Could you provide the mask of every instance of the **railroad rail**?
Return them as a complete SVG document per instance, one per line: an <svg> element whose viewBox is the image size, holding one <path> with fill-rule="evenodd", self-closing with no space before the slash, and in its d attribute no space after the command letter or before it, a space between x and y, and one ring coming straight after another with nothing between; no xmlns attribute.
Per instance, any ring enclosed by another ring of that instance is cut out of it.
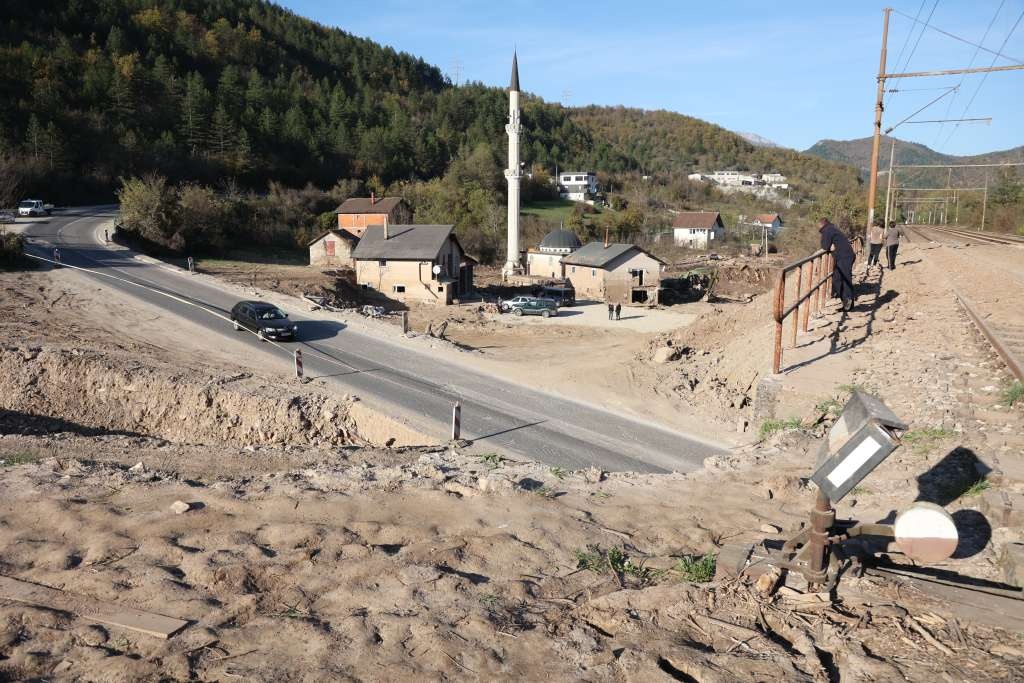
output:
<svg viewBox="0 0 1024 683"><path fill-rule="evenodd" d="M986 322L983 316L977 310L972 302L959 291L953 288L955 295L969 317L982 334L990 343L995 351L1003 360L1017 380L1024 382L1024 325L1013 323L1004 323Z"/></svg>
<svg viewBox="0 0 1024 683"><path fill-rule="evenodd" d="M1024 237L989 232L975 231L959 228L949 228L948 226L918 225L911 224L907 227L923 235L928 232L933 232L967 241L971 241L988 244L1011 245L1017 245L1024 246Z"/></svg>
<svg viewBox="0 0 1024 683"><path fill-rule="evenodd" d="M773 349L772 371L775 375L781 372L783 353L784 319L792 314L791 340L790 346L795 348L798 331L808 332L809 317L813 313L816 317L823 310L830 295L830 290L824 287L831 286L834 269L834 258L831 253L820 249L808 256L783 266L776 279L773 295L773 315L775 322L775 329ZM786 302L787 275L796 272L796 300L787 307ZM854 249L857 254L862 250L863 240L858 235L854 240Z"/></svg>

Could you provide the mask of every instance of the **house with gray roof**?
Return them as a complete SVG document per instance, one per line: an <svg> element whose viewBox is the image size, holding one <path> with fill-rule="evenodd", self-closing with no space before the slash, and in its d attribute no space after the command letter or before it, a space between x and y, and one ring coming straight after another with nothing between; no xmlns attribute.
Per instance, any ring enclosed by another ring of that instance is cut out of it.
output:
<svg viewBox="0 0 1024 683"><path fill-rule="evenodd" d="M356 283L366 289L372 289L396 300L450 305L455 299L469 294L473 288L473 269L477 262L466 254L454 233L452 225L385 225L367 227L358 243L352 251L356 274Z"/></svg>
<svg viewBox="0 0 1024 683"><path fill-rule="evenodd" d="M627 305L653 305L657 303L662 271L665 263L634 244L591 242L562 258L565 277L572 285L578 299L588 299Z"/></svg>

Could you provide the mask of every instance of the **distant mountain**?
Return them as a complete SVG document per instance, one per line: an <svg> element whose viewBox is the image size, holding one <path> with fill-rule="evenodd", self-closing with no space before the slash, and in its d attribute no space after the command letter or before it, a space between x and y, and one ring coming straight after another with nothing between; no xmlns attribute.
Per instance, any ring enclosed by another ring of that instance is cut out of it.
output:
<svg viewBox="0 0 1024 683"><path fill-rule="evenodd" d="M1015 162L1024 161L1024 146L977 155L963 156L943 154L921 144L897 139L895 156L896 164L954 164ZM870 162L872 139L868 137L854 140L820 140L804 152L828 160L837 161L855 166L863 173L867 173ZM880 152L879 167L884 170L888 166L889 154L893 138L883 136Z"/></svg>
<svg viewBox="0 0 1024 683"><path fill-rule="evenodd" d="M759 147L782 147L778 143L752 132L736 131L737 134L752 144Z"/></svg>

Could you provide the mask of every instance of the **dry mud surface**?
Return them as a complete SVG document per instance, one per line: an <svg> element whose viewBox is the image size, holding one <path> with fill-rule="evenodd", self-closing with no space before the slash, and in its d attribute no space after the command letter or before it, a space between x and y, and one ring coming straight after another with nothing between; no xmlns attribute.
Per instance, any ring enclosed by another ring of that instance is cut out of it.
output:
<svg viewBox="0 0 1024 683"><path fill-rule="evenodd" d="M793 533L806 517L815 493L805 480L815 444L810 434L796 431L714 460L705 471L688 475L642 475L569 472L446 447L380 447L371 407L324 395L268 374L242 376L230 363L193 362L186 341L171 345L121 332L111 344L95 342L106 323L96 312L119 302L96 300L63 275L0 275L4 327L0 329L0 574L100 600L188 620L190 625L167 641L110 626L99 626L72 613L0 598L0 679L67 681L222 681L425 680L763 681L1014 680L1024 663L1020 636L953 617L945 604L877 579L849 579L850 590L834 605L797 593L763 594L746 582L709 582L678 565L733 543ZM957 474L932 467L959 442L952 433L920 450L900 449L878 472L891 486L862 490L839 510L874 522L915 499L914 473L935 470L922 489ZM978 576L995 575L992 550L977 538L945 567ZM181 515L170 510L177 500L191 507ZM966 496L950 507L971 510Z"/></svg>

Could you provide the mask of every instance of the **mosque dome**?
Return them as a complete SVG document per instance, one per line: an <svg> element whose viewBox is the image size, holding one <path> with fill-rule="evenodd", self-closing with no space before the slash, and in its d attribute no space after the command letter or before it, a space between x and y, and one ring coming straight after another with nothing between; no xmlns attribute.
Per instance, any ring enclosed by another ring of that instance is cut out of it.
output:
<svg viewBox="0 0 1024 683"><path fill-rule="evenodd" d="M582 246L578 237L573 233L565 229L559 228L547 234L540 243L539 248L542 252L557 253L569 253L578 249Z"/></svg>

